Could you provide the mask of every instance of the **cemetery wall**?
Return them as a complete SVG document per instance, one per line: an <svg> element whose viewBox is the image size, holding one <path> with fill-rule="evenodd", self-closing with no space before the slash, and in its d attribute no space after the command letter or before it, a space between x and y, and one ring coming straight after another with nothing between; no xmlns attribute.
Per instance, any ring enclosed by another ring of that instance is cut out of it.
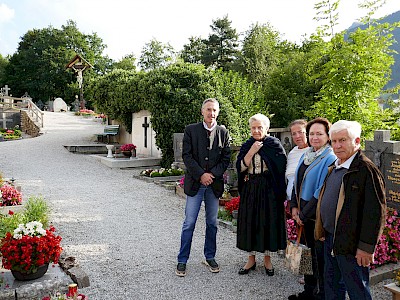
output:
<svg viewBox="0 0 400 300"><path fill-rule="evenodd" d="M32 137L36 137L40 135L40 127L37 125L35 123L29 116L26 111L21 111L21 130L26 133Z"/></svg>

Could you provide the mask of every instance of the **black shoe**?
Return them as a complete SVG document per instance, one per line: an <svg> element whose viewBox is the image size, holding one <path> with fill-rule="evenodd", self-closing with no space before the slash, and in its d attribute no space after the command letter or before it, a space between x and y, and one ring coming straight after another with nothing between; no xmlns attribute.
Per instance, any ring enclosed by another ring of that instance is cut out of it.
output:
<svg viewBox="0 0 400 300"><path fill-rule="evenodd" d="M292 295L288 297L288 300L314 300L315 298L314 296L309 294L304 291L296 295Z"/></svg>
<svg viewBox="0 0 400 300"><path fill-rule="evenodd" d="M270 269L269 269L264 266L266 274L266 275L270 276L274 276L274 268Z"/></svg>
<svg viewBox="0 0 400 300"><path fill-rule="evenodd" d="M209 268L210 272L214 273L218 273L220 270L218 265L216 261L214 260L216 259L213 259L209 260L205 260L203 263Z"/></svg>
<svg viewBox="0 0 400 300"><path fill-rule="evenodd" d="M242 275L247 274L251 271L249 270L255 270L256 268L256 263L254 263L252 267L248 268L249 269L241 268L238 273L238 274Z"/></svg>
<svg viewBox="0 0 400 300"><path fill-rule="evenodd" d="M186 276L186 264L182 263L179 263L178 262L177 267L175 272L177 276L182 277Z"/></svg>

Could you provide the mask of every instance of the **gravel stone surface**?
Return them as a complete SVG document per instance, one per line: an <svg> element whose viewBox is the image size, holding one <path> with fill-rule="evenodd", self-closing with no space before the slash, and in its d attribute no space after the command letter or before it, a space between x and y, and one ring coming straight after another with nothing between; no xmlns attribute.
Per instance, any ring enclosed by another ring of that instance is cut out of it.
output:
<svg viewBox="0 0 400 300"><path fill-rule="evenodd" d="M94 143L95 134L103 131L103 126L92 119L74 116L72 112L57 113L45 111L43 134L38 137L0 143L0 170L6 178L15 177L17 185L21 185L24 199L32 195L42 195L52 207L51 219L58 232L63 238L62 245L67 254L76 257L82 269L89 275L91 286L80 290L91 299L272 299L286 299L289 295L302 291L302 287L298 282L299 277L292 275L284 268L282 258L278 256L272 257L276 275L272 277L266 276L262 266L262 256L257 257L257 269L244 276L239 276L237 272L245 263L247 255L236 248L236 234L224 227L219 226L216 259L221 268L221 273L211 274L202 263L205 226L203 208L200 213L193 240L191 256L187 266L187 276L183 278L175 276L176 258L180 243L180 232L184 216L185 200L176 196L173 192L155 184L132 178L140 169L110 169L90 155L75 154L67 151L63 145L78 145ZM392 297L383 287L383 282L372 287L374 299L388 300Z"/></svg>

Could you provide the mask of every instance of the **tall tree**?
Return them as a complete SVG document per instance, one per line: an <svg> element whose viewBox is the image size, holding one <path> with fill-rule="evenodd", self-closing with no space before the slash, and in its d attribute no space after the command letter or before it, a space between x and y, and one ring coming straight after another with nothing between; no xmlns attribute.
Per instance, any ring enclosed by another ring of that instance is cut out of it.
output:
<svg viewBox="0 0 400 300"><path fill-rule="evenodd" d="M223 17L225 18L213 20L211 27L213 33L209 35L209 39L205 41L207 47L204 53L202 61L205 66L213 66L216 68L221 68L224 70L228 70L232 69L234 60L237 58L238 52L238 35L236 29L232 28L231 23L232 23L228 18L228 16Z"/></svg>
<svg viewBox="0 0 400 300"><path fill-rule="evenodd" d="M125 55L120 61L116 62L113 63L113 69L132 70L136 70L136 58L134 54L127 54L129 55Z"/></svg>
<svg viewBox="0 0 400 300"><path fill-rule="evenodd" d="M205 41L199 37L190 37L189 40L189 44L184 44L182 52L181 50L180 56L183 60L185 62L191 63L198 64L202 63L202 59L206 50L207 46Z"/></svg>
<svg viewBox="0 0 400 300"><path fill-rule="evenodd" d="M5 80L5 70L8 63L8 59L4 58L0 53L0 87L8 83Z"/></svg>
<svg viewBox="0 0 400 300"><path fill-rule="evenodd" d="M11 57L6 69L5 77L15 96L22 96L26 91L35 101L39 100L46 101L56 97L61 97L68 103L74 102L74 95L79 92L78 86L73 72L66 70L66 64L73 58L76 53L81 55L94 66L94 70L85 71L85 81L95 74L101 74L105 72L107 64L110 65L111 60L101 55L105 47L100 38L95 33L91 35L86 35L80 32L77 27L75 22L70 20L59 29L56 29L51 26L43 29L36 29L30 30L22 37L17 50Z"/></svg>
<svg viewBox="0 0 400 300"><path fill-rule="evenodd" d="M363 30L359 29L349 35L348 39L345 39L344 33L335 34L329 43L327 43L326 61L320 69L317 76L321 82L322 86L319 95L319 99L307 114L311 117L325 116L332 122L341 119L355 120L360 122L363 126L364 137L371 138L374 130L388 128L394 125L393 112L389 110L381 110L376 100L380 94L383 88L390 78L390 67L394 62L389 46L394 42L390 31L400 26L399 22L395 24L380 24L371 19L376 6L380 2L379 0L364 6L369 12L363 22L370 25Z"/></svg>
<svg viewBox="0 0 400 300"><path fill-rule="evenodd" d="M175 52L173 48L170 44L164 44L159 41L153 38L149 43L146 43L141 52L141 55L139 61L139 65L142 69L147 71L154 70L161 67L165 67L169 65L174 62L175 58Z"/></svg>
<svg viewBox="0 0 400 300"><path fill-rule="evenodd" d="M263 25L255 24L246 32L237 69L249 77L248 78L258 84L264 83L275 66L279 63L281 55L279 33L272 28L269 24Z"/></svg>

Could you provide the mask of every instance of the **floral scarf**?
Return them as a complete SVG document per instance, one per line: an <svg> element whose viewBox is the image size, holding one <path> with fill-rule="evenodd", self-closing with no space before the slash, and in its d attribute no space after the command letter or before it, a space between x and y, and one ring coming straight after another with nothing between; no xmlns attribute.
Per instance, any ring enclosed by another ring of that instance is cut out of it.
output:
<svg viewBox="0 0 400 300"><path fill-rule="evenodd" d="M320 155L324 152L324 150L328 148L329 146L328 142L327 144L326 144L318 150L316 151L315 152L313 147L309 147L309 149L305 152L304 157L304 164L308 166L309 165Z"/></svg>

